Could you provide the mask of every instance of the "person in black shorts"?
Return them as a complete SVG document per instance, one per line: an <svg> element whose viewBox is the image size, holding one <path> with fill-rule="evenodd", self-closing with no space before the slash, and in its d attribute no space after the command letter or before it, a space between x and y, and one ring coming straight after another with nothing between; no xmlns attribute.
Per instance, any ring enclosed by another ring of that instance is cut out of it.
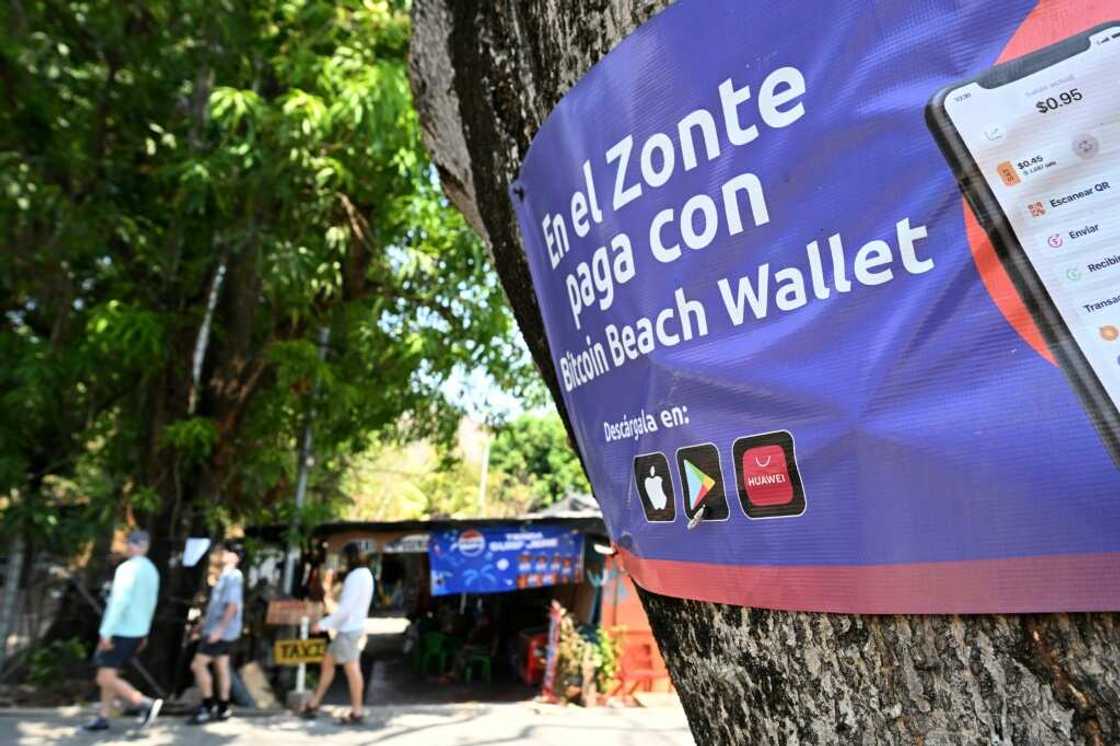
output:
<svg viewBox="0 0 1120 746"><path fill-rule="evenodd" d="M146 556L150 543L149 534L138 530L130 533L126 541L127 559L116 568L109 600L103 615L99 633L100 637L93 660L97 670L96 679L101 694L98 715L82 727L88 731L101 731L109 729L109 716L113 699L118 696L140 710L139 724L141 728L147 727L159 714L164 700L146 697L118 675L142 648L149 633L158 596L159 576L154 565Z"/></svg>
<svg viewBox="0 0 1120 746"><path fill-rule="evenodd" d="M242 574L238 567L243 557L243 550L238 543L227 542L217 548L223 569L218 581L212 591L201 627L201 639L191 665L198 688L202 696L202 702L197 710L189 719L190 724L200 724L215 720L227 720L231 715L229 707L231 682L230 663L230 650L242 633L244 584ZM217 678L217 700L214 696L214 678ZM213 663L215 676L211 678L210 669Z"/></svg>

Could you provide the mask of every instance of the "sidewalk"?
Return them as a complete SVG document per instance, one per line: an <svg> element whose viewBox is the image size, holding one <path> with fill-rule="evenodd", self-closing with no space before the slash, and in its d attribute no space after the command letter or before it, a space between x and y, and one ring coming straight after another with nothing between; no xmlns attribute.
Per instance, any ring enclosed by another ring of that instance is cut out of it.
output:
<svg viewBox="0 0 1120 746"><path fill-rule="evenodd" d="M76 730L89 711L79 714L76 708L52 711L5 712L0 718L0 743L22 746L74 746L118 744L153 746L178 743L187 746L247 746L264 743L273 746L321 746L327 737L331 746L364 746L383 743L395 746L429 746L433 744L525 746L689 746L694 743L680 707L636 708L601 708L559 707L522 702L518 703L381 706L368 708L366 725L352 728L341 726L326 718L310 723L285 714L247 717L200 727L187 726L181 718L161 718L150 731L140 734L129 732L130 721L118 720L109 734L87 734Z"/></svg>

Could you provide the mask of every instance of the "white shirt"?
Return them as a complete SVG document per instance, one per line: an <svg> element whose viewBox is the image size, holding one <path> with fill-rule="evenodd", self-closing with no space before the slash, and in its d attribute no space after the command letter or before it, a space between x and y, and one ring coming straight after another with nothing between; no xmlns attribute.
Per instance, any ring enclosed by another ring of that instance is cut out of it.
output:
<svg viewBox="0 0 1120 746"><path fill-rule="evenodd" d="M334 612L319 621L320 629L342 632L364 632L366 619L372 599L374 584L372 573L367 567L360 567L349 572L345 579L337 608Z"/></svg>

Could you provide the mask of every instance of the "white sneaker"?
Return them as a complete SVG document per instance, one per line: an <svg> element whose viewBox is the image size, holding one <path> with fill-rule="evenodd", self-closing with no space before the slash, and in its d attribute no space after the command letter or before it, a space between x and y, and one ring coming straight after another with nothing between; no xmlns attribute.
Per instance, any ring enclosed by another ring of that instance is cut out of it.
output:
<svg viewBox="0 0 1120 746"><path fill-rule="evenodd" d="M138 719L139 723L139 729L143 730L149 727L158 716L163 706L164 700L160 698L156 698L152 702L141 714Z"/></svg>

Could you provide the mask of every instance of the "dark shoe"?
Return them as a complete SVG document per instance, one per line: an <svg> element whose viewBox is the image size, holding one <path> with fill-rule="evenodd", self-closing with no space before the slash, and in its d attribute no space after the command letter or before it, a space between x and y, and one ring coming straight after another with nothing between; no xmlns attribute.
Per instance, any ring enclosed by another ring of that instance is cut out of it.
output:
<svg viewBox="0 0 1120 746"><path fill-rule="evenodd" d="M82 726L83 731L94 732L110 730L110 725L107 719L99 716L97 716Z"/></svg>
<svg viewBox="0 0 1120 746"><path fill-rule="evenodd" d="M209 710L205 706L200 706L192 716L187 720L188 724L195 725L200 725L210 722L213 718Z"/></svg>
<svg viewBox="0 0 1120 746"><path fill-rule="evenodd" d="M215 710L211 718L216 721L226 721L232 718L232 709L227 707L226 709L219 708Z"/></svg>
<svg viewBox="0 0 1120 746"><path fill-rule="evenodd" d="M143 730L149 727L158 716L164 703L163 699L157 698L146 708L142 710L139 719L139 729Z"/></svg>
<svg viewBox="0 0 1120 746"><path fill-rule="evenodd" d="M319 707L311 707L305 706L299 713L299 717L306 720L316 720L319 716Z"/></svg>
<svg viewBox="0 0 1120 746"><path fill-rule="evenodd" d="M364 715L357 715L351 712L339 720L339 725L346 725L350 726L355 725L360 725L364 723Z"/></svg>

